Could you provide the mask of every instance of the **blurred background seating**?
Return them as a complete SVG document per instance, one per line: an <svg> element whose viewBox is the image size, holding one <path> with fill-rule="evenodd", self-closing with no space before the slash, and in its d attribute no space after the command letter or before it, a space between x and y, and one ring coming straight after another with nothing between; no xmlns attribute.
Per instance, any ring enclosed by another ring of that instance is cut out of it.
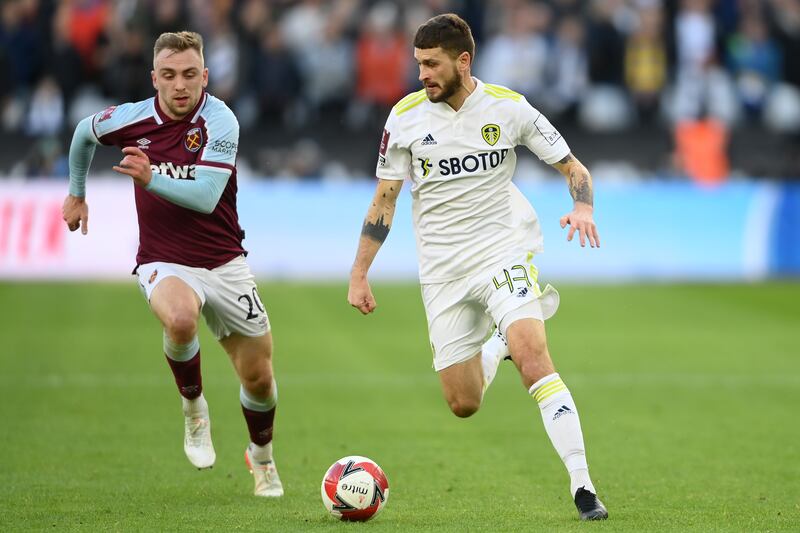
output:
<svg viewBox="0 0 800 533"><path fill-rule="evenodd" d="M0 176L65 177L65 158L72 129L80 119L112 104L151 97L152 43L160 32L189 29L201 32L206 42L205 59L210 71L209 91L222 99L238 114L242 129L239 159L242 179L353 180L372 178L380 132L391 105L405 94L420 88L412 53L413 34L419 24L434 14L453 10L470 22L478 45L473 75L521 92L558 126L578 156L589 164L597 179L696 180L706 183L741 178L800 179L800 0L414 0L410 1L370 0L5 0L0 19ZM524 160L518 173L522 179L557 179L557 175ZM97 151L96 173L117 159L111 151Z"/></svg>

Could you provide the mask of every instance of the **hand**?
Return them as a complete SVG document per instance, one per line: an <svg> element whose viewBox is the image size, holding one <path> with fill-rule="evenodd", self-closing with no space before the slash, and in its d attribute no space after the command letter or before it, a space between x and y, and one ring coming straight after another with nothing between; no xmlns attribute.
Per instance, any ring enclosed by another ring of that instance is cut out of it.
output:
<svg viewBox="0 0 800 533"><path fill-rule="evenodd" d="M600 247L600 241L596 226L593 220L593 207L583 202L576 202L573 211L560 219L560 224L563 229L569 224L571 226L567 238L568 242L572 240L575 232L578 230L581 246L585 247L587 238L591 247Z"/></svg>
<svg viewBox="0 0 800 533"><path fill-rule="evenodd" d="M145 187L149 184L152 179L152 171L149 159L143 151L135 147L126 147L121 150L125 156L121 161L119 165L112 167L114 171L131 176L136 184Z"/></svg>
<svg viewBox="0 0 800 533"><path fill-rule="evenodd" d="M88 205L85 201L85 198L68 195L65 199L62 206L62 217L70 231L76 231L80 226L82 235L86 235L88 231Z"/></svg>
<svg viewBox="0 0 800 533"><path fill-rule="evenodd" d="M371 313L377 306L366 276L351 276L348 294L348 303L359 310L364 315Z"/></svg>

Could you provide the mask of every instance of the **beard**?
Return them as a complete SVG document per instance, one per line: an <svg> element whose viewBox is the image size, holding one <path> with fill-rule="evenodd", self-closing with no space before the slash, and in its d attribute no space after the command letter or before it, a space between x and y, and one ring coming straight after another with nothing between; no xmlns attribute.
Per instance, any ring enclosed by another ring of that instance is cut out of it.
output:
<svg viewBox="0 0 800 533"><path fill-rule="evenodd" d="M181 118L187 115L195 106L199 100L199 97L197 97L193 94L187 94L188 98L187 102L184 107L180 107L170 98L166 100L166 106L173 116Z"/></svg>
<svg viewBox="0 0 800 533"><path fill-rule="evenodd" d="M441 86L441 91L439 95L434 97L429 94L428 95L429 100L434 103L445 101L454 95L461 87L461 80L456 68L454 66L452 76L449 78L444 80Z"/></svg>

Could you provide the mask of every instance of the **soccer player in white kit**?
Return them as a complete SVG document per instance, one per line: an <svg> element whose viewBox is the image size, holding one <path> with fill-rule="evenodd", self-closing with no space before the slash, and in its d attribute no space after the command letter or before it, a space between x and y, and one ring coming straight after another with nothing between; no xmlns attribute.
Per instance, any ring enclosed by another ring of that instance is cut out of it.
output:
<svg viewBox="0 0 800 533"><path fill-rule="evenodd" d="M412 210L419 260L419 274L434 360L448 406L457 417L468 417L476 412L501 360L510 354L528 391L537 402L550 440L569 472L572 496L582 520L606 519L608 515L590 479L578 413L569 390L554 369L547 347L544 322L556 312L560 296L550 285L541 290L532 257L542 250L542 237L535 211L511 181L516 165L515 147L522 144L565 176L574 202L574 210L560 219L562 228L569 224L568 241L578 232L581 245L600 246L593 215L592 179L587 169L576 159L556 129L518 93L471 77L474 43L468 24L455 14L432 17L416 31L414 51L424 89L406 96L392 108L381 139L376 175L379 182L363 226L350 281L348 302L366 315L377 307L367 279L368 270L391 227L397 198L405 178L411 178Z"/></svg>

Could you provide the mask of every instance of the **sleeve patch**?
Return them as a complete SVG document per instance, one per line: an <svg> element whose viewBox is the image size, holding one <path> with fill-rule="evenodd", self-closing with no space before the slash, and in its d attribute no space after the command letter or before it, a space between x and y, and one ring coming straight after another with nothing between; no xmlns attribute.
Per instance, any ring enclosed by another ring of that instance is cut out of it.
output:
<svg viewBox="0 0 800 533"><path fill-rule="evenodd" d="M543 116L541 114L534 122L534 124L537 129L542 137L547 141L549 145L553 146L561 137L560 133L545 119L543 124L544 128L540 127L539 123L539 119Z"/></svg>
<svg viewBox="0 0 800 533"><path fill-rule="evenodd" d="M386 129L384 129L380 145L379 152L380 156L385 156L389 145L390 132Z"/></svg>
<svg viewBox="0 0 800 533"><path fill-rule="evenodd" d="M223 139L215 139L208 147L208 149L217 153L230 156L235 155L238 149L238 143L229 140Z"/></svg>
<svg viewBox="0 0 800 533"><path fill-rule="evenodd" d="M107 120L111 118L112 115L117 107L116 105L106 108L105 110L98 114L97 124L98 124Z"/></svg>

